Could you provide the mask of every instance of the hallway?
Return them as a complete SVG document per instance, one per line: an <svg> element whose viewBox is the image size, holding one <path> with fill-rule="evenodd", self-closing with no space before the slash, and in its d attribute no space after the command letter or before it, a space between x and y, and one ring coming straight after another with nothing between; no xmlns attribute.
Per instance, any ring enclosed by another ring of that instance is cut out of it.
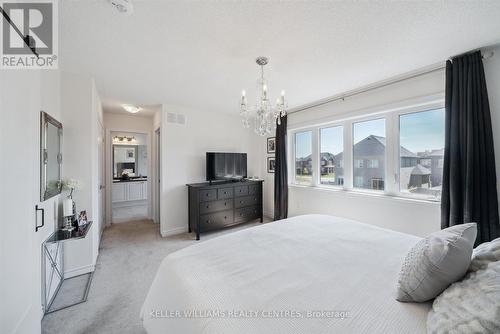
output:
<svg viewBox="0 0 500 334"><path fill-rule="evenodd" d="M185 233L166 238L162 238L159 233L159 225L149 220L142 220L125 223L114 224L104 230L100 247L100 251L90 291L86 302L57 312L46 315L42 322L42 333L63 333L67 334L100 333L144 333L139 315L140 309L160 263L166 255L197 242L192 235ZM247 224L204 235L202 242L225 233L229 233L260 224L257 221Z"/></svg>

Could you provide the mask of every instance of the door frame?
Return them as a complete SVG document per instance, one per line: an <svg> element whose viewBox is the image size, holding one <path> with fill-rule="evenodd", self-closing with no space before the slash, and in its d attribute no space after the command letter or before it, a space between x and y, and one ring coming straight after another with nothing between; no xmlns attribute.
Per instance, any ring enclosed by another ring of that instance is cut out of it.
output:
<svg viewBox="0 0 500 334"><path fill-rule="evenodd" d="M153 188L154 194L154 222L159 224L161 217L161 203L160 199L161 197L161 190L160 192L161 186L161 127L157 127L154 132L155 140L155 155L156 159L154 169L154 190Z"/></svg>
<svg viewBox="0 0 500 334"><path fill-rule="evenodd" d="M113 174L112 156L113 150L112 136L110 135L114 132L124 132L142 134L146 135L148 161L148 182L147 180L148 188L148 219L152 219L153 198L152 185L152 136L151 131L147 131L134 129L118 128L110 127L112 128L106 128L106 167L105 179L106 185L106 226L110 226L112 223L112 203L111 198Z"/></svg>

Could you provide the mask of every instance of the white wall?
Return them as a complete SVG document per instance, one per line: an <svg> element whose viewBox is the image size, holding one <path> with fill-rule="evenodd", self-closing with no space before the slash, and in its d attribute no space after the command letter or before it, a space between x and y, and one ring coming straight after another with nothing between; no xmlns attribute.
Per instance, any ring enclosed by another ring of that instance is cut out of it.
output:
<svg viewBox="0 0 500 334"><path fill-rule="evenodd" d="M40 110L45 111L57 119L61 119L59 96L60 74L57 70L40 71L30 70L0 70L0 156L2 160L0 164L0 175L4 176L0 182L0 271L0 333L40 333L40 321L42 316L41 301L41 242L53 232L58 218L57 206L59 195L39 204L40 196L39 178ZM45 226L35 233L35 204L45 209Z"/></svg>
<svg viewBox="0 0 500 334"><path fill-rule="evenodd" d="M144 138L138 134L145 134L147 148L148 164L147 170L148 182L148 196L149 200L148 211L148 218L153 217L153 204L155 199L152 184L153 167L156 163L156 157L153 153L154 131L154 116L145 117L137 115L132 115L104 112L104 125L106 129L106 143L105 147L106 151L106 216L107 225L111 223L111 217L112 207L111 203L112 173L113 169L112 162L112 133L128 132L128 134L133 133L141 140Z"/></svg>
<svg viewBox="0 0 500 334"><path fill-rule="evenodd" d="M493 57L485 60L484 65L486 79L490 106L492 126L493 132L496 164L497 186L497 192L499 197L500 195L500 46L490 50L484 50L487 51L493 51L494 53ZM500 197L499 198L499 213L500 211Z"/></svg>
<svg viewBox="0 0 500 334"><path fill-rule="evenodd" d="M188 230L188 199L186 183L205 182L205 157L207 151L238 152L248 153L248 175L262 175L260 167L262 155L258 154L260 142L256 140L257 136L249 129L243 129L239 114L231 115L226 113L204 112L178 107L163 105L162 130L162 161L161 218L161 232L162 236L184 232ZM166 113L171 112L186 115L187 123L183 125L167 122Z"/></svg>
<svg viewBox="0 0 500 334"><path fill-rule="evenodd" d="M328 190L316 188L290 185L289 190L289 216L311 213L329 214L348 218L411 234L422 236L440 228L440 209L439 204L430 202L395 198L381 195L369 195L352 192ZM289 132L294 129L332 121L337 119L389 109L411 103L430 95L437 97L444 96L444 70L426 75L348 98L343 101L334 102L288 115L288 126ZM267 188L267 197L271 198L273 194L272 186ZM269 202L267 210L272 211L272 202Z"/></svg>
<svg viewBox="0 0 500 334"><path fill-rule="evenodd" d="M98 132L98 125L102 118L99 97L92 78L85 76L67 72L61 72L61 98L62 120L64 130L63 141L63 178L70 178L80 180L81 188L73 193L73 198L76 204L77 211L86 210L88 219L94 222L86 238L64 244L64 266L65 276L69 277L93 271L97 257L101 228L104 222L101 221L101 216L98 211L98 188L99 184L98 175L98 142L101 136Z"/></svg>

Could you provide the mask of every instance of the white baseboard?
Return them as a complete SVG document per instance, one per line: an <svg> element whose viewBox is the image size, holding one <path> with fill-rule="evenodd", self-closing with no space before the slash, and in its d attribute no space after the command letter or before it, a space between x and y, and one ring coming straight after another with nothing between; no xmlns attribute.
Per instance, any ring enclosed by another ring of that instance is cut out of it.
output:
<svg viewBox="0 0 500 334"><path fill-rule="evenodd" d="M86 265L88 266L84 266L66 271L64 273L64 279L69 278L92 272L95 270L95 265Z"/></svg>
<svg viewBox="0 0 500 334"><path fill-rule="evenodd" d="M188 232L187 227L177 227L179 228L175 228L167 230L161 230L161 236L164 237L175 235Z"/></svg>

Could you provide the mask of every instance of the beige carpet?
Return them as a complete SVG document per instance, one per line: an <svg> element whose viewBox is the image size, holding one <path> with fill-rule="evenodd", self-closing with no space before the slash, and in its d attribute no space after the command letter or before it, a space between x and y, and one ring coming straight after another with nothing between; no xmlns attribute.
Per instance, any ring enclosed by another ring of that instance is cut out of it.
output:
<svg viewBox="0 0 500 334"><path fill-rule="evenodd" d="M159 234L159 225L149 221L138 221L126 223L115 224L104 230L97 264L87 302L46 315L42 321L42 333L62 333L66 334L77 333L144 333L139 316L140 309L159 265L163 258L170 253L195 243L210 239L223 234L258 225L258 221L203 235L200 241L194 240L194 234L183 234L166 238L162 238Z"/></svg>

